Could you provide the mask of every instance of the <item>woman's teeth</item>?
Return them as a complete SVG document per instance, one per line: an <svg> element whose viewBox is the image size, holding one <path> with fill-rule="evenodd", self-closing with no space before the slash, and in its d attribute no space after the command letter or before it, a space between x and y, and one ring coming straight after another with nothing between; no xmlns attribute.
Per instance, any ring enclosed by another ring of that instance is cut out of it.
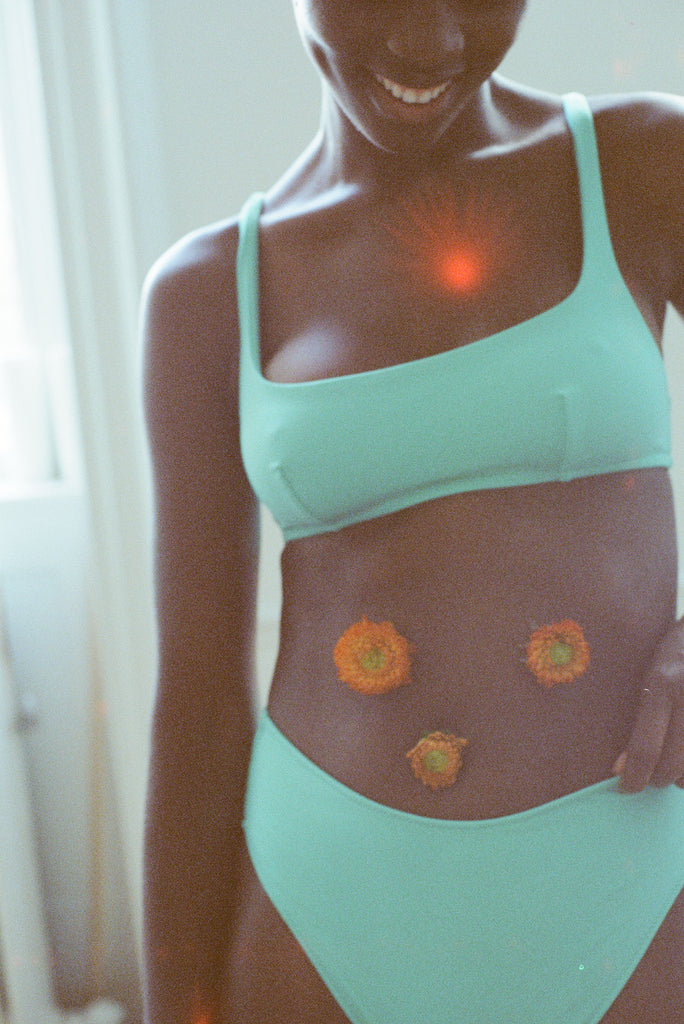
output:
<svg viewBox="0 0 684 1024"><path fill-rule="evenodd" d="M450 81L444 82L430 89L425 89L407 88L395 82L380 75L375 75L377 81L389 92L396 98L408 104L425 104L430 102L437 98L446 91L450 84Z"/></svg>

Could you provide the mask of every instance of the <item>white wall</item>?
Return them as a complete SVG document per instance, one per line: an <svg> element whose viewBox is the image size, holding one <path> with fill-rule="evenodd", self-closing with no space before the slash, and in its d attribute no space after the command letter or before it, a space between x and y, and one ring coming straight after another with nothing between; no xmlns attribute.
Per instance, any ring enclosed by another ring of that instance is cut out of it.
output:
<svg viewBox="0 0 684 1024"><path fill-rule="evenodd" d="M303 56L287 0L251 0L247 3L222 0L195 0L191 7L179 0L139 0L110 5L121 59L120 73L124 120L133 184L132 198L147 233L140 241L151 259L180 235L200 225L233 214L252 190L269 185L290 163L314 134L318 120L318 87L315 72Z"/></svg>
<svg viewBox="0 0 684 1024"><path fill-rule="evenodd" d="M684 7L679 0L573 0L528 0L528 8L521 33L504 66L506 73L535 87L561 92L574 90L591 94L649 89L684 93Z"/></svg>

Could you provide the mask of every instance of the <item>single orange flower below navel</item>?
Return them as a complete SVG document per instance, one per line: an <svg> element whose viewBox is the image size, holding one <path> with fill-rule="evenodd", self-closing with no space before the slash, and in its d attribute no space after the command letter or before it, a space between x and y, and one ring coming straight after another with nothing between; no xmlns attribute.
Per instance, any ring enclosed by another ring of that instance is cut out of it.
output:
<svg viewBox="0 0 684 1024"><path fill-rule="evenodd" d="M440 732L433 732L422 738L407 755L416 778L433 790L444 788L453 784L462 765L462 750L467 744L467 740L454 735Z"/></svg>
<svg viewBox="0 0 684 1024"><path fill-rule="evenodd" d="M527 644L526 659L527 665L542 685L549 688L559 683L570 683L584 673L590 663L590 650L580 626L572 620L567 619L559 622L542 626L534 630Z"/></svg>
<svg viewBox="0 0 684 1024"><path fill-rule="evenodd" d="M408 641L398 633L391 622L374 623L365 617L348 628L337 642L334 651L334 660L340 680L348 684L355 691L366 694L380 694L409 682L411 664L410 655L412 648Z"/></svg>

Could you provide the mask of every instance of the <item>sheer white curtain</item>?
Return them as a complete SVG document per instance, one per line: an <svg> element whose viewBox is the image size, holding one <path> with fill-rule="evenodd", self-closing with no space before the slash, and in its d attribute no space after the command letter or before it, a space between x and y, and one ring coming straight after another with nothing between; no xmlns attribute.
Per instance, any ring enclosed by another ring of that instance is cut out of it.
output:
<svg viewBox="0 0 684 1024"><path fill-rule="evenodd" d="M3 0L0 12L0 495L24 493L32 486L68 478L73 486L80 476L78 447L75 440L75 412L70 378L63 303L59 276L54 212L50 192L49 162L35 47L24 5Z"/></svg>
<svg viewBox="0 0 684 1024"><path fill-rule="evenodd" d="M135 934L139 937L140 839L145 783L148 714L154 678L154 639L150 593L147 478L140 406L137 340L137 309L146 258L136 245L119 99L120 83L115 62L110 0L0 0L0 111L11 219L5 210L5 261L12 269L13 287L0 295L0 512L17 511L17 501L31 501L26 531L45 518L44 529L50 530L50 502L56 494L82 497L85 507L83 544L87 551L83 583L88 595L87 645L107 712L101 722L111 757L113 787L126 873L123 900L131 905ZM20 545L31 555L31 537L20 535L11 555L15 572ZM12 529L21 530L20 516L12 515ZM86 681L82 701L91 699Z"/></svg>
<svg viewBox="0 0 684 1024"><path fill-rule="evenodd" d="M52 479L56 471L51 440L51 426L49 422L42 370L41 354L30 340L24 316L14 230L2 136L0 134L0 486L8 486L16 482Z"/></svg>

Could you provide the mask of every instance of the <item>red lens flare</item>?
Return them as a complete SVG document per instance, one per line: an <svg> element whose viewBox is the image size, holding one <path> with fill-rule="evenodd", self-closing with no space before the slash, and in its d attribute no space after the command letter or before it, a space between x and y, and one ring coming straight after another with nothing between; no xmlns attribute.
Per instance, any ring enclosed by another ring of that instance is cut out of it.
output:
<svg viewBox="0 0 684 1024"><path fill-rule="evenodd" d="M392 258L396 260L398 271L410 274L415 279L421 279L428 288L452 293L466 299L477 294L495 275L506 255L516 248L511 214L502 210L490 199L461 197L446 186L437 185L433 188L425 188L414 197L404 199L383 222L383 228L393 237Z"/></svg>
<svg viewBox="0 0 684 1024"><path fill-rule="evenodd" d="M450 290L460 293L475 292L481 285L485 277L485 266L478 254L455 250L434 260L436 281Z"/></svg>

